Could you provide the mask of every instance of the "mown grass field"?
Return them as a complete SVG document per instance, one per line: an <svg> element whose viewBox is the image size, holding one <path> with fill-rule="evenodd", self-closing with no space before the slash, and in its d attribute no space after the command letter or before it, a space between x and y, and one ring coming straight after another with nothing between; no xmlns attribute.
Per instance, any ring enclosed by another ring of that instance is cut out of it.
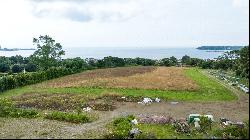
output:
<svg viewBox="0 0 250 140"><path fill-rule="evenodd" d="M52 82L53 84L56 80L60 80L60 86L62 81L60 78L55 80L48 81L34 86L28 86L21 88L8 91L4 93L0 94L0 98L1 97L20 95L26 93L70 93L83 94L87 96L97 97L97 96L109 93L116 94L124 96L132 96L139 97L137 96L152 97L158 97L165 100L169 100L192 101L229 101L237 99L237 98L231 91L224 87L216 81L209 78L205 75L202 74L200 69L192 68L186 68L181 71L183 75L179 74L177 76L177 80L172 80L172 81L184 83L184 84L180 84L184 89L172 89L168 90L168 89L163 90L159 89L145 89L138 87L136 88L128 86L128 88L122 87L123 88L99 86L98 87L94 86L86 87L85 86L81 87L56 87L44 86L47 84ZM153 76L147 73L139 74L135 73L137 77L148 77L144 75L150 75L151 79ZM192 90L185 90L186 85L193 85ZM135 82L146 84L148 84L143 81L139 80ZM165 80L169 78L169 75L167 75L165 79ZM172 75L170 79L174 79L174 75ZM176 68L169 68L173 71ZM130 79L132 75L125 77L125 78L129 77ZM163 86L163 82L158 85ZM159 77L159 73L155 73ZM68 80L65 79L66 84ZM162 73L162 74L164 78L164 73ZM122 78L119 75L118 78ZM182 80L186 78L188 80ZM133 81L131 85L134 85ZM145 87L150 87L149 85ZM125 79L128 81L130 80ZM153 72L148 72L151 73Z"/></svg>

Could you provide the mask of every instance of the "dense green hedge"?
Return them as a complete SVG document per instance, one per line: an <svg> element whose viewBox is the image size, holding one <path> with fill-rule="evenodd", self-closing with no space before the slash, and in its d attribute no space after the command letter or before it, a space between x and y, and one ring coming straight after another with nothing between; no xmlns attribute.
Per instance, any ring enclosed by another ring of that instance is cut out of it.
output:
<svg viewBox="0 0 250 140"><path fill-rule="evenodd" d="M56 78L70 74L76 73L75 72L67 68L63 67L53 67L45 71L40 72L28 73L20 73L16 75L9 75L0 77L0 92L2 92L11 89L37 83L40 82L51 79Z"/></svg>

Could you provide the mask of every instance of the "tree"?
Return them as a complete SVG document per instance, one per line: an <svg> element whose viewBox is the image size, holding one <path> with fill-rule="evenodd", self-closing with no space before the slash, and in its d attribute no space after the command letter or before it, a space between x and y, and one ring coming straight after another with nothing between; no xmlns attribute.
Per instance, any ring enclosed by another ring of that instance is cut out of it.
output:
<svg viewBox="0 0 250 140"><path fill-rule="evenodd" d="M14 73L18 73L22 71L23 70L21 66L16 64L12 66L12 72Z"/></svg>
<svg viewBox="0 0 250 140"><path fill-rule="evenodd" d="M190 56L185 55L185 56L182 57L181 62L184 64L189 64L191 60Z"/></svg>
<svg viewBox="0 0 250 140"><path fill-rule="evenodd" d="M169 58L164 58L160 60L160 66L168 66L166 67L171 66L171 62Z"/></svg>
<svg viewBox="0 0 250 140"><path fill-rule="evenodd" d="M178 63L178 61L176 57L172 56L170 58L171 66L176 66Z"/></svg>
<svg viewBox="0 0 250 140"><path fill-rule="evenodd" d="M244 77L248 78L249 76L249 46L247 46L243 48L239 51L239 54L240 56L236 63L236 74L241 76Z"/></svg>
<svg viewBox="0 0 250 140"><path fill-rule="evenodd" d="M12 64L22 64L23 63L23 59L25 59L20 55L15 55L17 56L12 56L9 58Z"/></svg>
<svg viewBox="0 0 250 140"><path fill-rule="evenodd" d="M8 72L10 69L9 65L5 63L0 63L0 72Z"/></svg>
<svg viewBox="0 0 250 140"><path fill-rule="evenodd" d="M69 59L64 59L62 62L62 66L66 67L67 68L71 69L75 72L79 71L87 67L87 62L86 64L85 60L84 60L79 57L75 57L77 58Z"/></svg>
<svg viewBox="0 0 250 140"><path fill-rule="evenodd" d="M29 64L25 65L25 70L28 72L35 72L37 70L37 66L36 65L32 63L27 63Z"/></svg>
<svg viewBox="0 0 250 140"><path fill-rule="evenodd" d="M38 38L33 38L33 43L37 45L37 49L31 57L32 61L36 64L38 65L41 70L47 70L49 67L54 66L55 66L57 61L61 60L61 56L65 54L65 51L62 50L62 47L60 43L55 43L55 39L54 41L50 36L46 35L45 36L41 36L37 39Z"/></svg>

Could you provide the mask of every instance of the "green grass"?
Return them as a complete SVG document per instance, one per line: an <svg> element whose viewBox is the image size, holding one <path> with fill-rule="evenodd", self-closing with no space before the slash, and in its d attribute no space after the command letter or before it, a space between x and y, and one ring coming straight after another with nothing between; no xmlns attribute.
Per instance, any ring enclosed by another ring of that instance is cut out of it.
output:
<svg viewBox="0 0 250 140"><path fill-rule="evenodd" d="M91 122L91 120L86 114L80 113L68 113L56 111L54 111L46 115L45 116L46 119L54 120L63 121L75 123L84 123Z"/></svg>
<svg viewBox="0 0 250 140"><path fill-rule="evenodd" d="M103 88L86 88L82 87L62 88L46 88L42 89L38 88L33 88L32 86L28 86L21 88L10 90L1 94L0 93L0 97L7 97L19 95L25 93L66 93L85 94L89 96L96 97L106 93L110 93L117 94L125 96L136 96L150 97L155 98L153 97L158 97L165 100L191 101L231 101L237 99L237 96L232 93L231 91L220 84L216 81L207 77L207 76L202 74L200 69L192 68L188 68L190 69L185 70L185 75L195 81L199 87L200 88L196 91L171 91L155 90L135 89L131 89Z"/></svg>
<svg viewBox="0 0 250 140"><path fill-rule="evenodd" d="M143 133L147 138L147 135L152 135L157 139L197 139L202 138L202 135L200 134L196 135L192 135L188 136L187 134L183 133L179 133L175 132L175 128L171 125L167 124L163 125L157 124L140 124L138 127Z"/></svg>
<svg viewBox="0 0 250 140"><path fill-rule="evenodd" d="M12 117L17 118L21 117L26 118L35 118L39 116L39 115L38 111L37 111L33 109L23 109L15 108L15 107L12 102L12 101L9 100L5 98L1 99L0 100L0 117Z"/></svg>

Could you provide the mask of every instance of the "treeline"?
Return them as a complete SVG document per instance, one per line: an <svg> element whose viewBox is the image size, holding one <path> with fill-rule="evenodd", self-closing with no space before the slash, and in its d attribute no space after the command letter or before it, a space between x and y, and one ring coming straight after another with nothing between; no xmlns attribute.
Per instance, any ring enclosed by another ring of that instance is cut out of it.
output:
<svg viewBox="0 0 250 140"><path fill-rule="evenodd" d="M164 58L159 60L143 58L122 58L109 56L102 59L97 59L91 58L83 59L79 57L65 59L61 59L61 56L65 53L62 49L62 46L50 37L46 35L47 36L40 36L38 39L34 38L33 43L37 45L37 49L34 54L29 57L16 56L8 57L0 56L0 74L4 73L0 78L0 92L18 87L37 83L43 81L52 79L71 74L77 73L82 71L87 70L102 68L108 68L130 66L185 66L200 67L206 69L216 69L231 70L235 71L236 75L243 77L248 78L249 74L249 46L244 47L240 50L236 50L224 53L223 55L214 60L209 59L205 60L196 58L192 58L186 55L179 60L173 56L169 58Z"/></svg>

